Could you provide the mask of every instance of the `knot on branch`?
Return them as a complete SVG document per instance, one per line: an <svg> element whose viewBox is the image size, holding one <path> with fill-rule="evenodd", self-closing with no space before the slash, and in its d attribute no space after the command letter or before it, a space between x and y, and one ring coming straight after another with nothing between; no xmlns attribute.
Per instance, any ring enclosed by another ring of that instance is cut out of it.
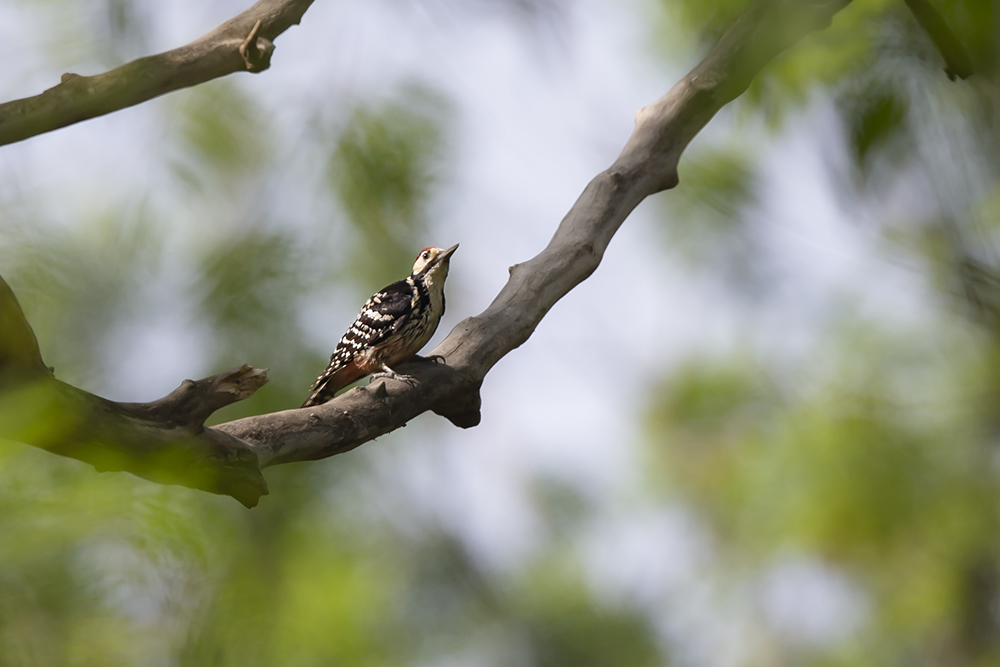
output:
<svg viewBox="0 0 1000 667"><path fill-rule="evenodd" d="M404 393L408 388L424 386L432 396L432 403L426 408L447 419L453 424L461 428L469 428L477 426L481 420L481 399L480 390L482 379L447 365L442 355L435 355L431 357L416 357L406 364L400 365L401 371L409 372L419 377L418 384L402 383L409 386L403 389ZM388 402L390 395L385 380L381 379L367 387L357 387L364 393L387 406L390 418L393 412L393 405ZM416 371L409 371L407 367L412 367Z"/></svg>
<svg viewBox="0 0 1000 667"><path fill-rule="evenodd" d="M267 484L261 472L257 455L246 443L226 433L211 429L205 429L197 436L192 435L186 442L184 438L172 440L168 448L158 447L157 438L165 435L150 430L144 442L127 452L107 453L93 452L86 459L99 471L127 471L137 476L157 483L180 485L234 498L247 508L256 507L260 498L269 493Z"/></svg>
<svg viewBox="0 0 1000 667"><path fill-rule="evenodd" d="M433 412L447 419L455 426L465 429L478 426L481 421L481 409L482 401L480 391L481 382L472 387L464 388L457 392L447 400L439 403L432 408Z"/></svg>
<svg viewBox="0 0 1000 667"><path fill-rule="evenodd" d="M434 413L447 419L454 425L463 429L475 427L481 422L481 409L482 401L480 391L482 383L482 377L475 376L467 371L461 371L442 363L434 365L444 375L436 377L435 382L442 383L438 386L448 387L446 393L430 407ZM440 355L433 355L440 358L445 359Z"/></svg>
<svg viewBox="0 0 1000 667"><path fill-rule="evenodd" d="M244 442L228 434L211 429L206 429L206 436L216 444L215 456L207 458L199 458L191 470L187 470L178 484L189 485L192 479L200 479L201 483L199 487L210 492L232 497L248 508L256 506L261 496L269 494L267 484L260 470L259 460L255 452Z"/></svg>
<svg viewBox="0 0 1000 667"><path fill-rule="evenodd" d="M262 20L257 20L246 39L240 45L238 49L248 71L255 73L263 71L269 67L271 55L274 49L274 44L268 39L259 35L262 24Z"/></svg>

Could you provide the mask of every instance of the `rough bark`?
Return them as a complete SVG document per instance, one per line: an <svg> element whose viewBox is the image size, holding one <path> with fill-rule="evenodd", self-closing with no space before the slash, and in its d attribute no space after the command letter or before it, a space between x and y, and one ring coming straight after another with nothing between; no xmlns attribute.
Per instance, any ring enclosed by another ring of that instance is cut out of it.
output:
<svg viewBox="0 0 1000 667"><path fill-rule="evenodd" d="M211 471L212 484L178 482L226 494L231 486L251 493L244 467L233 467L231 460L245 465L245 452L253 452L259 470L275 464L318 459L344 452L402 426L416 416L431 409L464 429L480 423L479 387L489 370L505 355L525 342L551 307L597 268L611 237L643 198L678 185L677 163L685 147L721 108L747 89L753 77L770 59L814 30L824 28L849 0L775 0L755 3L736 20L700 64L657 101L637 112L634 132L611 167L594 178L560 224L548 246L532 260L511 267L509 281L485 312L460 322L431 354L443 356L444 363L414 362L396 369L419 379L416 387L389 379L351 390L324 405L245 418L206 429L201 413L182 418L170 428L188 428L178 445L184 453L191 451L191 431L199 437L204 459L196 461ZM137 406L110 408L104 401L96 407L106 410L125 409L125 419L136 419ZM147 428L138 439L123 438L119 448L127 455L132 443L151 436ZM40 445L52 451L80 458L79 450ZM166 407L151 412L167 418L172 410L168 396ZM169 428L165 439L154 439L168 449ZM249 506L257 499L237 497ZM109 413L92 409L90 416ZM137 473L151 475L145 467Z"/></svg>
<svg viewBox="0 0 1000 667"><path fill-rule="evenodd" d="M60 83L36 96L0 104L0 146L135 105L174 90L192 86L239 71L259 72L268 68L274 47L273 39L298 22L313 0L260 0L248 10L227 21L194 42L167 52L138 59L108 72L92 76L82 76L71 73L64 74Z"/></svg>

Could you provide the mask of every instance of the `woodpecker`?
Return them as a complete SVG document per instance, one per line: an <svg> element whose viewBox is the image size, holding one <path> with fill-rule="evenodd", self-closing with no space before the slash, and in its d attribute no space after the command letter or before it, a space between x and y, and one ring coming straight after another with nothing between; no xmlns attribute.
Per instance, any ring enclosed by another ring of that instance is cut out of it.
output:
<svg viewBox="0 0 1000 667"><path fill-rule="evenodd" d="M318 377L302 407L316 406L331 400L340 389L369 374L413 382L413 377L397 374L391 367L412 358L432 337L445 310L444 284L448 273L450 258L457 248L457 244L445 250L437 247L425 247L417 256L410 276L385 287L367 300L355 321L339 341L324 372Z"/></svg>

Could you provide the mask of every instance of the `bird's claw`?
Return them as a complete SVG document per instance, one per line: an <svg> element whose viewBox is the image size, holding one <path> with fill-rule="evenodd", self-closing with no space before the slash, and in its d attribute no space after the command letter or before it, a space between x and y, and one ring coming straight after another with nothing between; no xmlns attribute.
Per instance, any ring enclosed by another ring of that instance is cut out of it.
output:
<svg viewBox="0 0 1000 667"><path fill-rule="evenodd" d="M393 372L381 371L370 376L369 385L377 379L387 378L403 382L411 386L415 386L419 383L416 378L412 376L400 374Z"/></svg>

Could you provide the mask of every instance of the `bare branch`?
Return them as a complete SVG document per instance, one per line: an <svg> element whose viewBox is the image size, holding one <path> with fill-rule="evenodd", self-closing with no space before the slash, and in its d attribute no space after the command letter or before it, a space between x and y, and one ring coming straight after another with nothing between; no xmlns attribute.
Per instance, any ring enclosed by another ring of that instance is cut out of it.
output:
<svg viewBox="0 0 1000 667"><path fill-rule="evenodd" d="M480 418L480 380L476 376L477 368L464 373L449 365L423 361L417 361L396 367L397 371L417 378L419 384L415 388L401 381L380 379L367 386L359 386L320 406L292 410L250 417L218 425L215 429L248 443L257 454L262 468L285 463L321 459L345 452L406 425L408 421L429 410L446 417L456 425L466 429L479 424Z"/></svg>
<svg viewBox="0 0 1000 667"><path fill-rule="evenodd" d="M227 21L194 42L170 51L136 60L103 74L85 76L69 73L63 75L61 83L36 96L0 104L0 145L12 143L46 132L135 105L166 93L192 86L239 71L259 72L268 68L274 47L273 40L291 26L297 24L313 0L260 0L249 9Z"/></svg>
<svg viewBox="0 0 1000 667"><path fill-rule="evenodd" d="M324 405L245 418L197 432L219 449L205 448L215 492L227 493L230 487L252 494L246 465L255 462L261 468L277 464L318 459L342 453L400 427L428 409L465 428L477 425L480 419L479 387L489 370L504 356L525 342L552 306L596 269L611 238L637 204L650 195L678 184L677 164L683 150L720 108L743 92L765 63L812 31L824 27L849 0L773 0L754 3L722 37L705 59L660 99L636 113L636 128L613 165L592 180L559 226L548 246L535 258L510 268L510 280L484 313L460 322L433 353L446 359L442 364L418 360L396 369L419 380L415 387L395 380L380 380L370 386L354 388ZM108 410L125 408L130 418L155 414L162 420L178 412L180 406L203 401L208 412L215 405L213 395L184 399L185 384L178 390L183 396L163 399L169 405L158 412L154 407L103 403ZM204 412L187 407L188 418L196 422ZM150 477L149 469L120 467ZM127 455L130 444L124 438L120 446ZM66 454L50 443L45 449ZM228 383L209 378L208 385ZM214 437L229 437L229 446Z"/></svg>

